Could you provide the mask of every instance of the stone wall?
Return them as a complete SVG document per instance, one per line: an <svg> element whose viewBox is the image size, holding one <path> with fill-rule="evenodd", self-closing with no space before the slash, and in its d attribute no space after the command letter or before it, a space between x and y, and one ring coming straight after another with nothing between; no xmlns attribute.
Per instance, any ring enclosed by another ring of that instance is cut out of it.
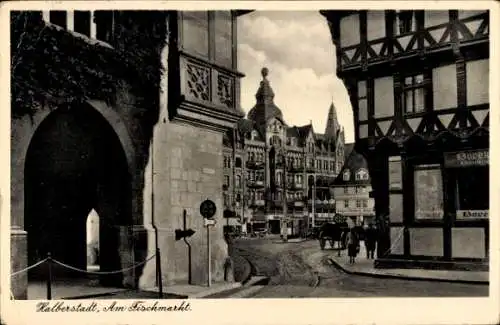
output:
<svg viewBox="0 0 500 325"><path fill-rule="evenodd" d="M217 207L217 225L210 230L213 281L223 281L224 269L224 262L227 256L227 244L223 238L222 223L222 134L218 132L169 121L165 119L157 127L154 138L153 149L153 168L154 174L151 179L151 159L147 166L145 197L145 219L152 224L152 217L158 230L158 240L161 254L163 283L184 282L188 280L188 249L184 241L175 241L175 229L183 229L183 209L187 214L187 227L197 231L189 240L192 246L192 276L193 284L205 284L207 280L207 236L199 210L200 203L207 198L213 200ZM142 287L152 286L155 278L155 264L152 260L146 267L140 283ZM148 246L151 256L154 251L154 229L149 227ZM151 181L154 185L154 196L151 195Z"/></svg>

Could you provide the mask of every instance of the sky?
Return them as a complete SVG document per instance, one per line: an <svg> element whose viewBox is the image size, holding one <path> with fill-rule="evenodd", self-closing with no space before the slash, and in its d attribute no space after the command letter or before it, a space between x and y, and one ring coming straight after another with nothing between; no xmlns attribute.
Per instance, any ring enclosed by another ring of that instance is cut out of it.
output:
<svg viewBox="0 0 500 325"><path fill-rule="evenodd" d="M346 143L354 142L354 131L352 109L345 86L335 75L336 65L335 50L326 19L316 11L256 11L238 18L238 70L245 74L241 84L241 105L246 114L255 104L255 94L262 79L261 72L262 66L269 69L268 79L275 93L274 103L282 110L285 121L288 125L304 125L312 122L315 132L324 134L328 111L332 101L336 107L339 123L344 127Z"/></svg>

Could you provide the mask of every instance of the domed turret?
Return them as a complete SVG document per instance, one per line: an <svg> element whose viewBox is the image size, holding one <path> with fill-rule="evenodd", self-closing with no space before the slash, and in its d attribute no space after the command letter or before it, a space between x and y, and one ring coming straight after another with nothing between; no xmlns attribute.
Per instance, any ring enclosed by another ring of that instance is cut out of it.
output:
<svg viewBox="0 0 500 325"><path fill-rule="evenodd" d="M249 111L248 116L249 119L254 121L260 126L264 125L266 121L272 118L277 118L283 121L283 115L281 111L274 103L274 93L267 78L269 71L265 66L261 71L261 73L263 78L255 96L256 98L256 105Z"/></svg>

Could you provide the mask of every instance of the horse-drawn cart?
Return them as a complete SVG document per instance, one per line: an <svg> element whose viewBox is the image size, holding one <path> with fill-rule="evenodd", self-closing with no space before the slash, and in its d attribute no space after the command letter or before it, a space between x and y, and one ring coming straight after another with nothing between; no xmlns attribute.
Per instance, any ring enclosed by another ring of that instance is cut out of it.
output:
<svg viewBox="0 0 500 325"><path fill-rule="evenodd" d="M349 229L347 222L333 223L327 222L322 225L320 229L318 238L320 245L321 250L325 250L326 242L330 243L331 248L335 248L335 242L339 243L337 247L339 249L346 249L346 235Z"/></svg>

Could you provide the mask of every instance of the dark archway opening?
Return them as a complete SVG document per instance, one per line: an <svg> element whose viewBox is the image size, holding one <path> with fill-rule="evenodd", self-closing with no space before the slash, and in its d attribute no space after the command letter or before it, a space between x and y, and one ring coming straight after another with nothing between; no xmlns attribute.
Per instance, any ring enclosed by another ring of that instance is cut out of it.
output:
<svg viewBox="0 0 500 325"><path fill-rule="evenodd" d="M82 270L87 270L87 254L86 225L87 217L93 208L99 216L99 263L101 271L121 270L121 254L131 254L124 247L130 247L123 242L128 240L119 227L132 225L131 202L131 182L126 157L118 137L105 119L95 109L85 104L65 108L60 108L52 113L44 120L35 133L28 149L25 167L25 228L28 233L28 262L32 264L46 257L49 251L53 258L63 263ZM63 278L85 278L89 276L54 264L53 273L55 280ZM101 285L122 286L123 275L119 273L100 277ZM43 267L32 270L29 274L29 280L45 277L47 269Z"/></svg>

